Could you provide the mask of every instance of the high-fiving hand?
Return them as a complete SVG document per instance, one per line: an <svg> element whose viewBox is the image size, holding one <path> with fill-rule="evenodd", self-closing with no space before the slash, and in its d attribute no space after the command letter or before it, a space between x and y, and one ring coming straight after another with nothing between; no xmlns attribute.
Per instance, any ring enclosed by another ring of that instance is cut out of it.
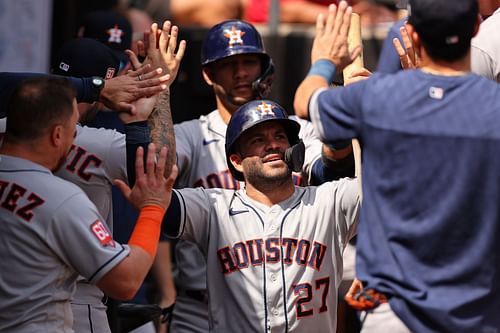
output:
<svg viewBox="0 0 500 333"><path fill-rule="evenodd" d="M162 30L158 28L158 24L153 23L149 31L145 33L144 41L139 41L138 46L139 54L143 53L146 57L145 61L141 64L136 55L132 51L127 51L133 68L136 69L146 64L151 64L153 68L161 67L163 70L163 74L169 74L170 78L167 83L169 85L174 81L177 75L181 61L184 55L186 47L186 41L183 40L177 45L179 29L176 25L172 26L171 22L167 20L163 24Z"/></svg>
<svg viewBox="0 0 500 333"><path fill-rule="evenodd" d="M360 55L361 51L361 45L357 46L350 52L348 46L348 34L350 25L352 9L345 1L341 1L338 6L330 5L328 16L326 20L322 14L319 15L316 22L316 34L313 43L311 54L311 63L313 64L320 59L326 59L332 61L336 66L337 72L341 71L348 65L353 62L356 57Z"/></svg>
<svg viewBox="0 0 500 333"><path fill-rule="evenodd" d="M420 57L417 51L414 47L407 30L404 24L400 29L401 36L403 41L403 46L398 38L393 38L393 45L400 58L402 69L411 69L420 68L421 64Z"/></svg>

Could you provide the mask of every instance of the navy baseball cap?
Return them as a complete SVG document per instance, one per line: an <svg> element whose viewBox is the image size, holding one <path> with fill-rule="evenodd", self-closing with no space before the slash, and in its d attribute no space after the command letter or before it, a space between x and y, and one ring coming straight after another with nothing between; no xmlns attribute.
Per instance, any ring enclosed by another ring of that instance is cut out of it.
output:
<svg viewBox="0 0 500 333"><path fill-rule="evenodd" d="M106 79L110 79L118 74L120 64L120 60L116 56L111 49L102 43L93 39L85 38L76 38L66 42L58 51L53 63L53 74L65 76L82 77L100 76Z"/></svg>
<svg viewBox="0 0 500 333"><path fill-rule="evenodd" d="M415 29L424 43L430 47L444 49L457 47L469 44L474 34L474 28L478 15L478 0L410 0L408 8L409 14L408 23L412 25Z"/></svg>
<svg viewBox="0 0 500 333"><path fill-rule="evenodd" d="M128 19L113 10L102 10L88 13L84 18L82 24L82 37L91 38L95 39L103 43L113 50L113 51L119 59L121 64L120 69L124 67L129 61L128 57L124 51L131 48L133 31L131 24Z"/></svg>

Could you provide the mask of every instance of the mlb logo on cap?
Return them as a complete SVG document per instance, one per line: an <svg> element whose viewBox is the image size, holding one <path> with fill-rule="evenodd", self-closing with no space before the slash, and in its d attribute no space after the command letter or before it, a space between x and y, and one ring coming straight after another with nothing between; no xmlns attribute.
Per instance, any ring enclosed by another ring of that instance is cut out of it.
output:
<svg viewBox="0 0 500 333"><path fill-rule="evenodd" d="M58 75L80 77L84 77L99 76L106 79L110 79L117 73L118 73L120 62L112 50L104 44L93 39L85 38L76 38L66 42L58 51L53 62L53 73Z"/></svg>
<svg viewBox="0 0 500 333"><path fill-rule="evenodd" d="M68 72L70 66L67 64L63 62L62 61L59 65L59 68L64 71L67 72Z"/></svg>

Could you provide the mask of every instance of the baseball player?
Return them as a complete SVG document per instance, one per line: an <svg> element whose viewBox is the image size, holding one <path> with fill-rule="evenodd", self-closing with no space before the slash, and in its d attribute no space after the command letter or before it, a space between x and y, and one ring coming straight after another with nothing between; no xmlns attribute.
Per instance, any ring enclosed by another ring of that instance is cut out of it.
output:
<svg viewBox="0 0 500 333"><path fill-rule="evenodd" d="M25 81L13 94L9 102L6 134L0 152L0 177L2 206L0 210L0 251L3 255L0 266L0 332L72 332L73 317L69 302L74 292L76 279L80 275L101 288L106 294L119 299L130 299L140 286L153 261L160 232L161 222L165 209L169 204L169 191L175 179L175 172L168 180L163 176L166 158L166 148L162 149L158 159L158 165L154 164L155 148L153 143L149 148L146 175L144 171L142 149L138 150L136 168L137 182L132 190L120 180L116 182L128 199L142 211L128 245L116 243L98 210L79 187L53 175L52 172L65 165L65 161L76 134L76 124L79 117L74 92L64 78L43 77Z"/></svg>
<svg viewBox="0 0 500 333"><path fill-rule="evenodd" d="M241 187L239 180L233 178L225 158L225 133L231 116L239 106L253 99L265 97L270 91L273 79L274 67L272 60L265 51L261 37L255 27L248 23L240 20L229 20L216 25L209 30L203 44L202 57L203 74L207 83L213 87L216 97L217 109L198 119L174 125L177 153L177 164L179 172L176 188L194 187L236 189ZM170 328L172 332L208 332L208 302L206 288L206 266L205 259L197 246L188 241L181 240L175 245L177 297ZM298 120L301 124L299 136L303 139L306 149L305 161L302 173L293 173L295 184L305 183L310 179L314 168L322 170L321 155L322 147L310 123Z"/></svg>
<svg viewBox="0 0 500 333"><path fill-rule="evenodd" d="M497 125L500 120L500 86L495 82L470 72L471 40L479 28L477 0L463 0L452 2L444 0L410 0L411 13L406 27L412 46L420 57L420 69L401 71L392 75L374 75L369 79L341 89L328 89L328 78L318 74L307 76L298 88L295 102L297 114L311 118L324 141L333 142L357 136L362 144L364 197L357 246L356 272L364 287L380 301L366 316L361 332L498 332L500 327L500 302L499 257L500 245L498 199L500 195L499 161L498 156L500 132ZM333 72L342 68L342 63L352 57L346 51L349 10L342 2L337 9L334 5L326 22L318 20L315 41L312 52L313 68L323 59L323 68Z"/></svg>
<svg viewBox="0 0 500 333"><path fill-rule="evenodd" d="M55 174L77 185L84 190L96 207L111 231L113 230L113 222L111 186L114 179L119 179L127 183L127 157L134 153L134 147L145 140L149 140L147 119L155 104L156 98L145 98L133 103L137 113L133 116L120 114L126 124L125 129L128 137L114 130L99 129L78 125L75 140L68 155L66 165L58 170ZM68 74L76 76L104 75L118 72L118 62L108 47L94 40L81 38L70 41L63 47L58 57L56 74ZM78 332L110 332L105 306L102 301L104 295L102 290L82 277L78 281L76 292L71 303L75 319L73 329ZM167 65L158 61L153 65L170 66L164 70L172 74L170 82L174 79L183 54L178 52L179 58L169 61ZM152 132L171 132L162 127L166 124L153 120L150 123ZM163 110L169 106L168 100L159 103L160 106L152 119L157 118L166 111L170 115L170 110ZM150 56L160 60L165 53L151 48ZM171 48L176 46L177 27L172 30L173 37L169 40ZM82 117L91 105L78 105ZM162 47L167 51L166 38L160 38ZM154 73L144 75L143 80L149 80ZM166 26L163 36L167 35L170 30L170 25ZM155 33L150 36L156 36L157 26L155 25ZM164 140L161 144L168 144ZM154 142L159 142L155 137ZM171 156L169 160L173 163Z"/></svg>
<svg viewBox="0 0 500 333"><path fill-rule="evenodd" d="M69 152L65 166L58 170L55 175L78 185L95 205L112 233L113 230L112 193L113 179L119 179L128 184L127 169L127 148L125 135L114 130L109 130L78 125L75 140ZM98 75L109 78L118 72L120 62L109 47L95 40L86 38L79 38L68 41L61 49L56 58L55 74L64 75L83 76ZM107 307L103 302L104 296L103 291L94 284L80 276L71 304L74 316L73 329L77 332L111 332L106 312ZM126 118L125 125L128 140L130 140L130 131L148 131L147 120L156 102L156 98L150 98L139 101L136 115ZM80 120L85 122L89 115L97 110L98 104L79 104Z"/></svg>
<svg viewBox="0 0 500 333"><path fill-rule="evenodd" d="M194 242L200 249L206 260L210 330L216 332L301 332L310 331L333 332L336 326L337 289L342 277L342 251L350 237L354 236L359 206L358 181L349 178L336 182L330 182L318 187L296 187L293 183L291 171L285 160L286 151L298 142L299 124L289 118L281 106L269 100L259 100L244 104L232 116L226 131L225 152L230 174L236 180L245 182L245 187L240 189L176 189L163 228L169 235Z"/></svg>

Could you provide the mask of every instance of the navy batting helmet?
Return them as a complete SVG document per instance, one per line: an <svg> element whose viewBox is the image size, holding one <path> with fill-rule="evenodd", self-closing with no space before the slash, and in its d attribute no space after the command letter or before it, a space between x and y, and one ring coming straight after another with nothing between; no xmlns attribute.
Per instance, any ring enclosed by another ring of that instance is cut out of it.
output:
<svg viewBox="0 0 500 333"><path fill-rule="evenodd" d="M226 130L226 136L225 147L227 163L232 174L235 179L242 181L244 180L243 174L235 169L229 159L230 155L235 152L235 144L244 132L253 127L264 122L275 121L282 124L286 132L290 145L291 146L295 145L300 142L298 134L300 129L299 123L293 120L289 119L287 113L283 107L276 103L268 100L255 100L242 105L232 116Z"/></svg>
<svg viewBox="0 0 500 333"><path fill-rule="evenodd" d="M207 66L212 63L225 58L241 54L256 54L260 56L262 65L262 74L252 85L254 93L254 97L259 98L265 97L269 94L273 79L274 71L274 66L272 60L265 50L262 39L259 33L253 25L247 22L240 20L227 20L213 26L208 32L203 43L201 55L201 62L203 67Z"/></svg>

